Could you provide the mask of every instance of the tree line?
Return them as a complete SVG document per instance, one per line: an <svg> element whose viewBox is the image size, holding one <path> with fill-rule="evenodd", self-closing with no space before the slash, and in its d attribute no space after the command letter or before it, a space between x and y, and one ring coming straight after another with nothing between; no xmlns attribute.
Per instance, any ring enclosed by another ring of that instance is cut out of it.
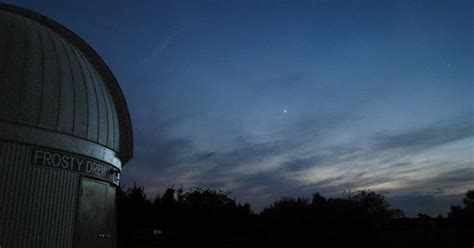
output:
<svg viewBox="0 0 474 248"><path fill-rule="evenodd" d="M401 209L393 209L383 195L367 190L345 193L340 197L327 198L316 192L311 199L304 197L284 197L276 201L259 213L254 213L249 203L241 204L231 197L230 192L196 188L187 190L170 187L161 195L156 196L153 200L147 198L144 188L134 184L127 188L119 188L118 197L118 235L119 247L180 247L185 246L224 247L249 247L257 245L280 247L294 247L305 244L317 244L330 247L359 245L385 247L406 247L407 245L421 247L474 247L474 190L469 190L465 195L462 206L452 206L446 216L431 217L421 213L415 218L406 217Z"/></svg>

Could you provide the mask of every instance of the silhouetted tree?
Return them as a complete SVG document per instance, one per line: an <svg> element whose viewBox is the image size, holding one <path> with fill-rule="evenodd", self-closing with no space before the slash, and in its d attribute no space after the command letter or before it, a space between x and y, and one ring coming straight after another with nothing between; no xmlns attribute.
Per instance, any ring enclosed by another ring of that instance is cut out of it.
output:
<svg viewBox="0 0 474 248"><path fill-rule="evenodd" d="M322 196L321 196L319 192L314 194L313 193L313 197L311 202L311 206L314 207L322 207L326 205L327 203L327 199Z"/></svg>
<svg viewBox="0 0 474 248"><path fill-rule="evenodd" d="M474 207L474 190L469 190L465 195L465 199L464 197L463 202L465 206L465 208L469 208Z"/></svg>
<svg viewBox="0 0 474 248"><path fill-rule="evenodd" d="M261 246L300 246L308 242L322 246L352 246L360 244L377 247L402 247L407 246L430 247L468 247L474 242L473 207L474 194L472 190L468 191L463 200L464 206L452 206L447 219L440 215L435 218L421 213L415 218L406 218L401 210L391 208L384 196L368 190L346 192L340 197L326 198L317 193L313 194L311 201L305 197L283 197L273 203L259 214L254 214L249 203L240 204L225 191L195 188L186 190L172 187L166 189L162 195L157 195L152 202L148 199L144 188L134 184L127 189L119 188L118 193L119 240L120 248L131 247L176 247L175 242L187 242L182 246L231 247L247 247L261 243Z"/></svg>
<svg viewBox="0 0 474 248"><path fill-rule="evenodd" d="M453 218L459 215L462 211L462 207L460 206L451 206L448 215L449 218Z"/></svg>

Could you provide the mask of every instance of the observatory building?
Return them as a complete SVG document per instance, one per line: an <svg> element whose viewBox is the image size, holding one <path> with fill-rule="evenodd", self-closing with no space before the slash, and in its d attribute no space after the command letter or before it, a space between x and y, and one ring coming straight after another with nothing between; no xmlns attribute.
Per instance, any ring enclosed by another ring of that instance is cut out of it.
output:
<svg viewBox="0 0 474 248"><path fill-rule="evenodd" d="M18 247L33 248L116 248L116 194L121 168L133 156L133 142L131 122L126 102L116 79L105 63L93 49L80 38L63 26L44 16L15 6L0 4L0 248Z"/></svg>

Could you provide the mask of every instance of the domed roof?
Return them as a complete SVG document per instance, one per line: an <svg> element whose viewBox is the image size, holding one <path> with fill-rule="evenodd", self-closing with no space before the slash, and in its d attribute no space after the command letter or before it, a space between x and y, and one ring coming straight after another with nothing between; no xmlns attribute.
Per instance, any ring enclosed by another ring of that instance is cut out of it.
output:
<svg viewBox="0 0 474 248"><path fill-rule="evenodd" d="M0 3L0 122L46 130L70 136L102 145L116 152L122 163L126 162L133 156L133 143L131 123L127 105L120 88L114 76L99 55L79 37L61 25L48 18L24 9Z"/></svg>

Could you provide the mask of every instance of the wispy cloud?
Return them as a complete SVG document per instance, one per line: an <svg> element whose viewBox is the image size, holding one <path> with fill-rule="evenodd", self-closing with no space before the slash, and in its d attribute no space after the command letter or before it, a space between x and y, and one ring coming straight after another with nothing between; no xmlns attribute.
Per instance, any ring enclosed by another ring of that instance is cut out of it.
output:
<svg viewBox="0 0 474 248"><path fill-rule="evenodd" d="M301 194L309 195L315 192L332 195L351 189L371 188L384 193L393 198L420 193L445 197L458 194L474 183L474 164L453 160L449 155L439 158L427 155L429 151L435 151L447 144L460 142L473 136L473 123L469 117L464 116L457 119L439 122L425 127L397 133L378 133L370 138L367 146L360 147L357 142L334 145L326 145L319 134L330 128L333 122L294 122L290 128L305 128L315 136L302 132L295 136L292 132L281 132L272 136L280 139L257 143L246 140L237 134L233 149L209 150L201 149L197 141L172 137L165 135L154 137L144 134L136 137L143 140L137 148L141 158L133 163L139 164L142 171L152 171L157 177L147 179L153 190L173 184L188 187L195 186L221 188L233 191L240 199L252 202L259 209L280 196ZM181 119L172 125L165 122L160 126L162 130L189 120ZM140 177L149 177L149 173L143 173ZM447 162L451 167L442 166Z"/></svg>
<svg viewBox="0 0 474 248"><path fill-rule="evenodd" d="M458 140L474 136L474 118L470 115L468 116L463 116L455 120L439 122L430 126L397 134L380 134L375 137L375 148L383 150L388 149L404 148L405 149L425 149L434 147Z"/></svg>
<svg viewBox="0 0 474 248"><path fill-rule="evenodd" d="M147 62L158 56L164 52L174 41L177 36L185 29L181 28L180 28L173 31L169 34L161 41L156 45L155 46L149 55L150 56L145 57L143 61L146 62Z"/></svg>

